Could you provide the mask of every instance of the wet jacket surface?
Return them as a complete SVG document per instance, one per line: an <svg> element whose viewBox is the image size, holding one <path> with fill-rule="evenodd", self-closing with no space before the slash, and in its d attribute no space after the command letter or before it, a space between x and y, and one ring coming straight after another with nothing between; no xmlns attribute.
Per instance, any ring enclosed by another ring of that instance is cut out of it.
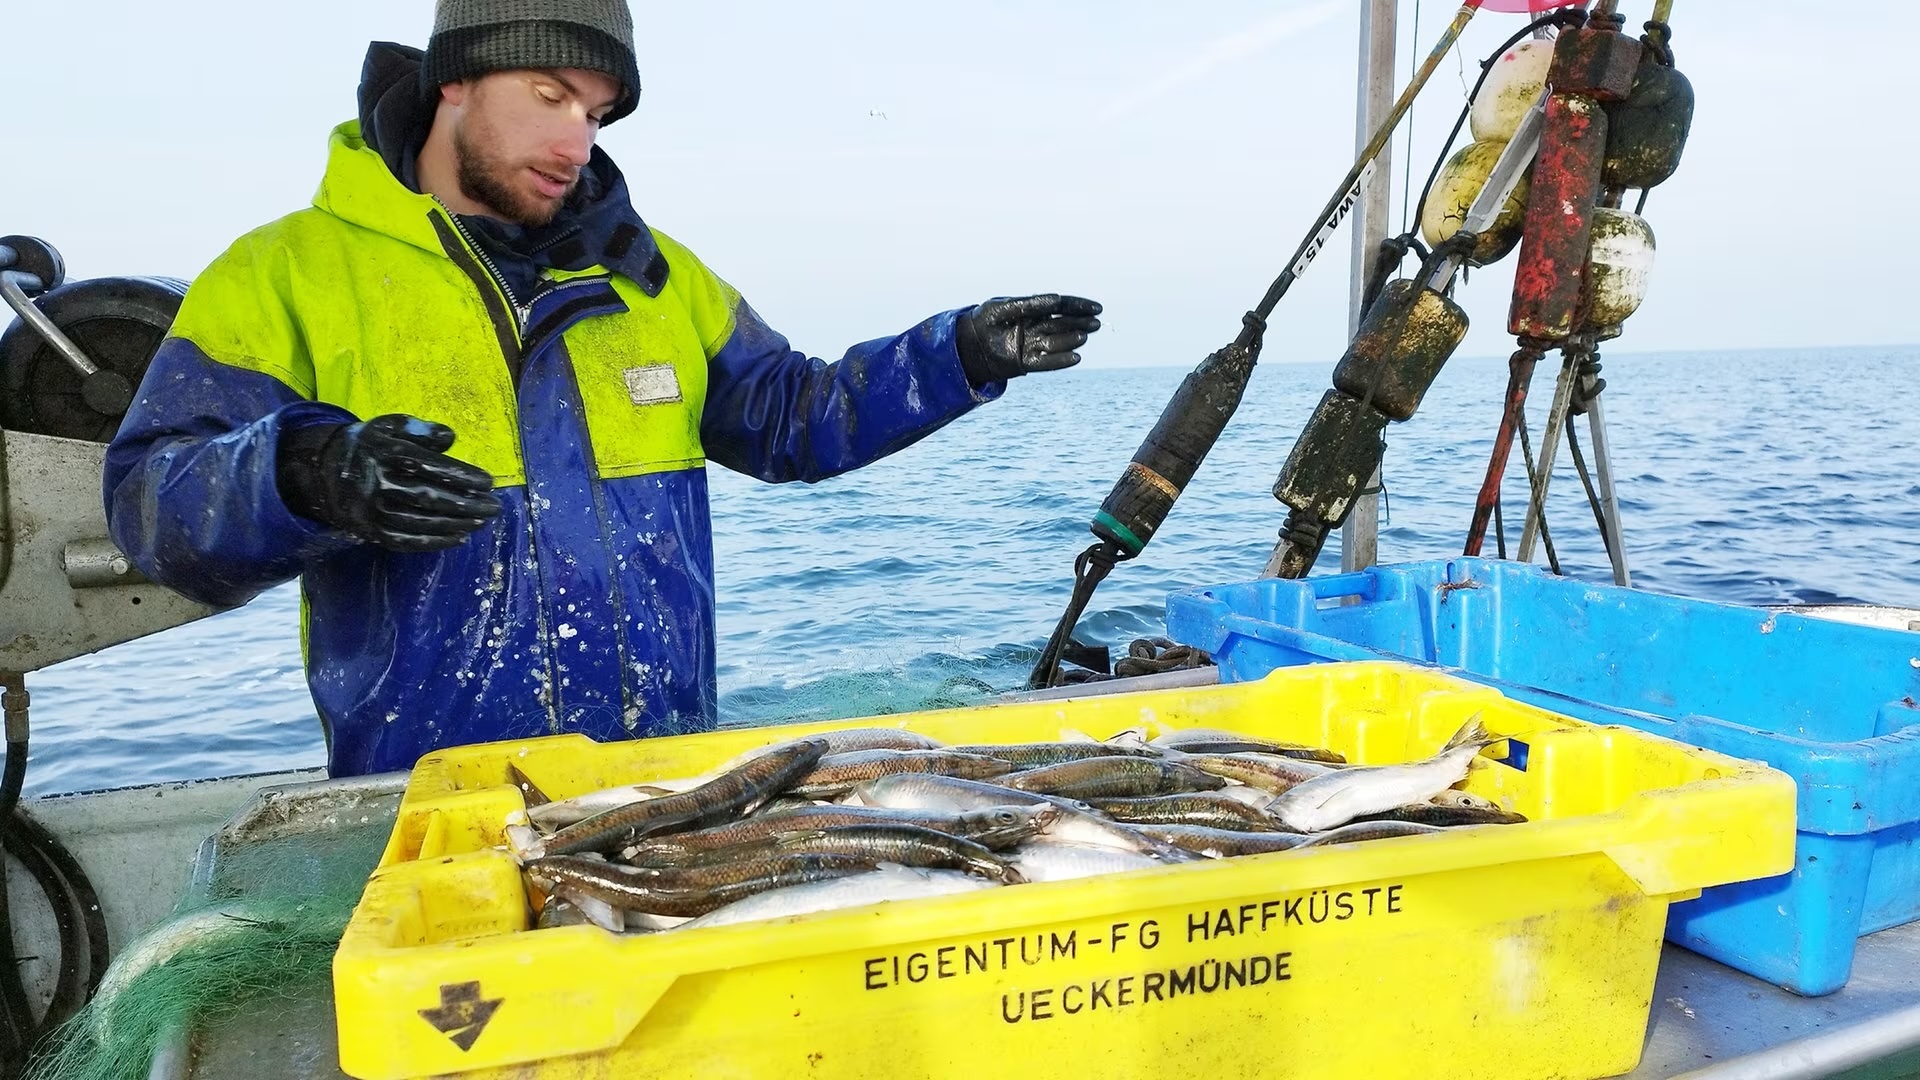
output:
<svg viewBox="0 0 1920 1080"><path fill-rule="evenodd" d="M510 295L464 221L401 182L353 121L333 131L326 174L313 205L242 237L195 281L109 452L104 491L112 537L148 577L212 605L236 605L299 575L308 677L336 776L408 768L425 752L451 745L573 731L604 740L702 731L715 725L714 577L706 468L708 461L772 482L819 480L876 460L925 436L1001 390L969 386L954 349L955 311L935 316L897 336L858 344L832 365L798 353L692 253L634 216L619 172L596 150L587 227L562 259L545 259L531 295ZM291 513L275 487L276 448L282 430L396 412L446 423L459 435L451 453L492 473L504 512L455 549L422 555L388 552Z"/></svg>

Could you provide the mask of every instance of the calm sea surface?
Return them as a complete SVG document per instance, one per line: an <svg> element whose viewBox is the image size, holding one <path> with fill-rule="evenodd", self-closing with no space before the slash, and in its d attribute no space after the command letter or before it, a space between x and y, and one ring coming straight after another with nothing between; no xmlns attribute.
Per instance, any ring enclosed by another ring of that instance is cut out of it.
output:
<svg viewBox="0 0 1920 1080"><path fill-rule="evenodd" d="M817 486L769 486L713 469L720 626L719 671L723 722L743 724L903 710L1015 688L1066 600L1073 556L1091 541L1085 525L1184 373L1184 369L1076 370L1016 381L1008 395L889 460ZM1854 601L1920 607L1920 347L1605 356L1606 404L1629 552L1639 587L1757 606ZM321 765L322 742L300 670L296 592L287 585L243 608L33 675L31 794ZM1258 576L1284 515L1269 493L1277 470L1328 381L1329 366L1277 365L1259 368L1238 416L1144 557L1117 570L1096 596L1081 636L1117 646L1159 630L1167 591ZM1458 554L1496 425L1507 372L1500 359L1460 359L1448 366L1416 418L1389 430L1389 514L1380 531L1383 563ZM1569 575L1606 581L1607 560L1564 449L1549 503L1554 539ZM1541 365L1532 412L1543 417L1555 371ZM1516 449L1506 501L1523 505ZM1322 556L1319 573L1339 569L1337 543Z"/></svg>

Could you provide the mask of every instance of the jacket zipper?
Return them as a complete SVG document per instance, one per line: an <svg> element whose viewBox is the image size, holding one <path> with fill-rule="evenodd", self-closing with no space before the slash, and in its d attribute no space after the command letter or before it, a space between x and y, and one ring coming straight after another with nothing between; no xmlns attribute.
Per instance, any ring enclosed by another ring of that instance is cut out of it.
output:
<svg viewBox="0 0 1920 1080"><path fill-rule="evenodd" d="M483 245L476 242L454 211L436 195L432 199L445 211L450 224L464 244L474 255L494 285L498 288L516 318L516 329L523 331L531 312L532 300L523 305L516 298Z"/></svg>

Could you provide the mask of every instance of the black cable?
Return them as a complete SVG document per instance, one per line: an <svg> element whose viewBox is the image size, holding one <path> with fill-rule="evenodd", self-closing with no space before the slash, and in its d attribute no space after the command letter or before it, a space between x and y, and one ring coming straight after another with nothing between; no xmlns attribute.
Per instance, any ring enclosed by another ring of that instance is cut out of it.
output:
<svg viewBox="0 0 1920 1080"><path fill-rule="evenodd" d="M13 840L14 831L10 827L24 782L27 742L14 717L25 708L24 679L9 674L0 684L0 703L7 715L4 765L0 765L0 1079L15 1077L37 1035L38 1028L27 991L20 974L21 959L14 952L12 913L6 883L4 848Z"/></svg>
<svg viewBox="0 0 1920 1080"><path fill-rule="evenodd" d="M1611 541L1611 536L1596 488L1588 473L1588 468L1577 435L1577 425L1570 421L1567 426L1569 449L1579 477L1594 515L1606 552L1611 560L1614 554Z"/></svg>
<svg viewBox="0 0 1920 1080"><path fill-rule="evenodd" d="M1508 556L1502 516L1502 501L1496 497L1493 507L1497 557L1502 560L1506 560Z"/></svg>
<svg viewBox="0 0 1920 1080"><path fill-rule="evenodd" d="M1548 528L1544 499L1538 507L1533 506L1531 493L1537 485L1535 460L1531 448L1527 425L1523 414L1518 429L1529 490L1529 512L1537 515L1541 539L1547 557L1550 570L1555 576L1564 576Z"/></svg>
<svg viewBox="0 0 1920 1080"><path fill-rule="evenodd" d="M0 769L0 1080L14 1080L37 1043L81 1009L102 980L108 965L108 932L98 895L80 864L50 831L18 808L28 754L27 723L28 698L23 679L15 674L2 681L7 734L5 764ZM33 1005L20 974L21 959L14 953L11 912L5 882L5 856L12 855L45 897L55 921L60 960L54 988L44 1015L35 1019Z"/></svg>
<svg viewBox="0 0 1920 1080"><path fill-rule="evenodd" d="M17 815L5 837L5 852L13 856L47 896L55 920L59 957L59 964L54 990L44 1016L38 1021L29 1020L26 1043L30 1046L46 1033L56 1028L84 1004L89 993L88 973L84 967L88 950L72 897L66 887L66 881L46 848L34 842L28 833L39 826L22 815Z"/></svg>
<svg viewBox="0 0 1920 1080"><path fill-rule="evenodd" d="M1070 600L1029 677L1029 689L1040 689L1059 685L1060 664L1074 629L1097 587L1118 563L1129 557L1117 545L1102 540L1082 552L1075 560L1075 586Z"/></svg>
<svg viewBox="0 0 1920 1080"><path fill-rule="evenodd" d="M1416 223L1423 215L1426 202L1448 157L1451 147L1470 117L1472 104L1498 58L1526 37L1547 26L1561 26L1580 23L1585 20L1585 13L1577 8L1563 8L1533 21L1509 38L1480 63L1481 72L1467 96L1467 100L1443 145L1423 188L1419 201L1415 204L1414 217Z"/></svg>

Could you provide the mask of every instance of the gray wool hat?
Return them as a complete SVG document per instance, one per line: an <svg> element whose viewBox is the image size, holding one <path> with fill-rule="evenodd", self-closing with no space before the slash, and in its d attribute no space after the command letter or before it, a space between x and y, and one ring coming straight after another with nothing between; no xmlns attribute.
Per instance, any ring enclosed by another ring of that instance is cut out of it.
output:
<svg viewBox="0 0 1920 1080"><path fill-rule="evenodd" d="M603 119L603 127L633 112L641 89L633 45L632 18L625 0L439 0L433 29L422 68L423 88L430 94L444 84L502 70L574 68L601 72L621 82L623 94Z"/></svg>

